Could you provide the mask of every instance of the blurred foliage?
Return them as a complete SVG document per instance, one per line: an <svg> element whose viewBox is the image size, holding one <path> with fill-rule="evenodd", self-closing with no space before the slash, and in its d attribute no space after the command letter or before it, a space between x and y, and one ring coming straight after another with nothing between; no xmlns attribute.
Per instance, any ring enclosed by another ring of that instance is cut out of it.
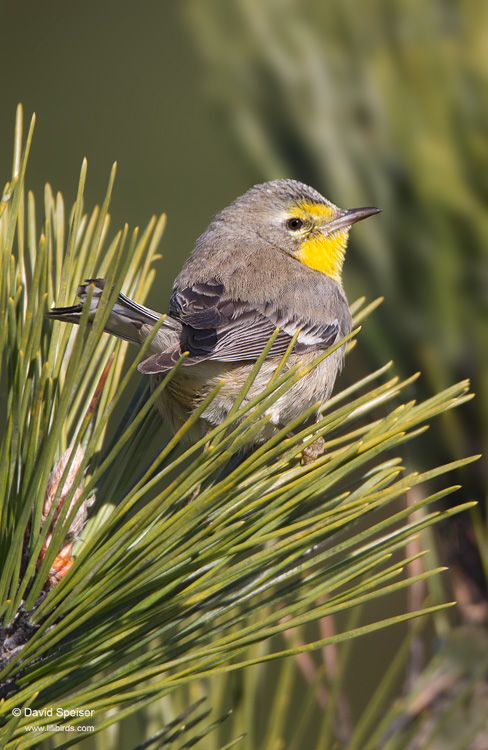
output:
<svg viewBox="0 0 488 750"><path fill-rule="evenodd" d="M379 747L384 750L485 750L488 746L488 635L485 629L467 627L454 630L438 650L412 688L383 718L363 750Z"/></svg>
<svg viewBox="0 0 488 750"><path fill-rule="evenodd" d="M472 407L442 419L415 455L415 462L463 455L464 450L488 451L488 138L488 67L487 62L488 6L480 0L441 0L408 2L384 0L363 3L352 0L234 0L187 0L186 14L205 65L207 91L230 122L263 179L295 177L313 185L342 208L375 204L385 210L378 220L354 229L345 269L345 287L349 295L386 296L383 308L365 333L355 361L357 368L375 365L392 356L404 376L420 369L419 392L425 395L460 378L470 377L478 399ZM478 498L484 497L488 476L487 461L463 476L463 485Z"/></svg>

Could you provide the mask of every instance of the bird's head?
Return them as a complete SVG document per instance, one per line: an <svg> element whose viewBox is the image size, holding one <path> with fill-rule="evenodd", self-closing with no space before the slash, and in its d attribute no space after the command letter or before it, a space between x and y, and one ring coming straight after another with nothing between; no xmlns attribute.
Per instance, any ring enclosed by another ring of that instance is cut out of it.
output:
<svg viewBox="0 0 488 750"><path fill-rule="evenodd" d="M370 207L343 210L334 205L313 188L294 180L277 180L256 185L217 216L215 222L225 226L251 243L256 235L309 267L331 277L340 284L345 252L351 225L374 214L379 213L381 209Z"/></svg>

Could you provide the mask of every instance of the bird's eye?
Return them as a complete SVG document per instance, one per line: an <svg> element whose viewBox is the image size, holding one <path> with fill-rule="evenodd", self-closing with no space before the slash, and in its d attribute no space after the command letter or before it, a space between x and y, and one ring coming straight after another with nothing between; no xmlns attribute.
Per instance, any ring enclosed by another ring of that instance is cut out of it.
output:
<svg viewBox="0 0 488 750"><path fill-rule="evenodd" d="M304 225L304 221L301 219L297 217L293 217L289 219L288 219L286 223L287 228L291 231L297 231L301 229Z"/></svg>

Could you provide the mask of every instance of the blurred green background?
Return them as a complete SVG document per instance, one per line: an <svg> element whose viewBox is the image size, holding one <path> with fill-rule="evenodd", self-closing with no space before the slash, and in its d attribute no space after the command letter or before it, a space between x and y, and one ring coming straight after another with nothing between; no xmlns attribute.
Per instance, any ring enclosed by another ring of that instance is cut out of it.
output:
<svg viewBox="0 0 488 750"><path fill-rule="evenodd" d="M23 102L26 119L35 110L37 123L26 183L40 197L46 179L72 203L82 157L88 157L87 203L101 202L113 160L120 162L112 204L113 230L127 220L131 227L146 224L151 214L166 210L168 219L158 277L148 304L164 312L174 277L212 216L257 181L287 176L309 182L342 208L377 204L384 213L353 229L345 270L345 287L349 298L385 296L385 302L366 324L342 382L394 358L396 371L405 376L423 371L411 396L428 396L457 380L470 377L477 399L462 409L447 413L416 446L412 464L443 462L488 449L488 59L488 6L480 0L373 0L367 3L349 0L191 0L133 3L111 0L78 4L52 0L47 3L2 3L1 37L3 66L0 129L0 165L5 181L9 174L16 103ZM487 462L483 459L452 480L464 483L458 499L486 498ZM470 546L464 561L484 593L483 573Z"/></svg>
<svg viewBox="0 0 488 750"><path fill-rule="evenodd" d="M172 279L189 253L198 234L204 230L211 216L259 177L258 169L250 165L210 104L202 83L201 63L184 18L184 3L145 2L138 5L111 0L78 4L54 0L47 3L2 3L1 43L3 59L8 69L3 79L0 126L2 144L1 165L5 178L9 175L16 103L22 101L27 121L34 110L37 116L34 145L29 163L28 186L41 196L44 182L49 181L55 190L62 190L69 206L74 199L82 158L88 158L87 204L102 201L112 163L119 161L112 211L114 229L127 220L131 226L144 225L152 214L165 210L169 218L164 247L165 259L154 304L166 305Z"/></svg>

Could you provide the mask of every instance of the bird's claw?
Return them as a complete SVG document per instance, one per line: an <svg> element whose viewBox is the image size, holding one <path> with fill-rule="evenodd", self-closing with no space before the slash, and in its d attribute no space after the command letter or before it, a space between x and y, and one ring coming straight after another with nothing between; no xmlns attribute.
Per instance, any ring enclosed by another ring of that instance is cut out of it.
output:
<svg viewBox="0 0 488 750"><path fill-rule="evenodd" d="M307 465L311 463L320 457L325 453L325 439L321 436L302 450L302 461L303 465Z"/></svg>

